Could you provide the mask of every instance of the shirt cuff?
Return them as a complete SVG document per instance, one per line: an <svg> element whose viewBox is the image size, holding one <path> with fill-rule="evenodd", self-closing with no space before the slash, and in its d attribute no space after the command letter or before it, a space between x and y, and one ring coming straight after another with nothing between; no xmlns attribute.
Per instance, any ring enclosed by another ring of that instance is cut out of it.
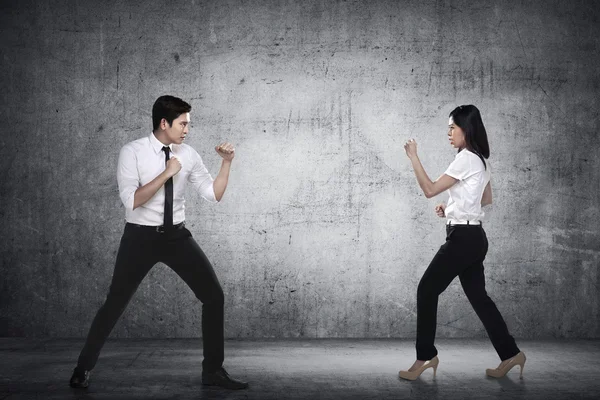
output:
<svg viewBox="0 0 600 400"><path fill-rule="evenodd" d="M455 173L451 171L447 170L443 173L457 180L462 180L459 173Z"/></svg>
<svg viewBox="0 0 600 400"><path fill-rule="evenodd" d="M205 197L206 199L207 200L214 203L219 203L219 202L216 198L216 196L214 190L214 180L213 182L210 186L210 188L208 191L209 193L207 197Z"/></svg>
<svg viewBox="0 0 600 400"><path fill-rule="evenodd" d="M124 194L122 194L121 197L122 202L124 205L127 211L133 211L135 191L134 191L129 194L130 195Z"/></svg>

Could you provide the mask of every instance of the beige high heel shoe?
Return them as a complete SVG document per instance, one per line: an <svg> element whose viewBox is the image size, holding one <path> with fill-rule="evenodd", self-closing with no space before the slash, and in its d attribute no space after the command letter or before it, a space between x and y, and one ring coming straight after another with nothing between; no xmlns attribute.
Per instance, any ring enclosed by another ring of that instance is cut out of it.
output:
<svg viewBox="0 0 600 400"><path fill-rule="evenodd" d="M505 376L514 366L519 365L520 367L520 379L522 379L523 374L523 370L526 359L524 352L520 352L515 356L502 362L497 368L493 369L486 369L486 375L491 377L500 378Z"/></svg>
<svg viewBox="0 0 600 400"><path fill-rule="evenodd" d="M435 379L437 368L439 364L439 360L437 356L432 359L427 361L419 368L413 371L409 371L403 370L399 371L399 377L403 379L414 381L428 368L433 368L434 374L433 374Z"/></svg>

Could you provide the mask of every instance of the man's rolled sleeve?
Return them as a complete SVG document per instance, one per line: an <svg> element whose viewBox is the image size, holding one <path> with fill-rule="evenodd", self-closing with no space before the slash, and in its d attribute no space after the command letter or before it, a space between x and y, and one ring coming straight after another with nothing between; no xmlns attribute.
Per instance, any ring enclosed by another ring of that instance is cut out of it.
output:
<svg viewBox="0 0 600 400"><path fill-rule="evenodd" d="M134 206L134 196L136 191L139 187L139 178L135 153L130 147L126 145L121 150L119 155L117 171L117 178L120 198L127 211L132 211Z"/></svg>
<svg viewBox="0 0 600 400"><path fill-rule="evenodd" d="M198 153L194 151L194 157L193 155L194 164L188 178L189 182L193 185L201 196L206 200L210 202L217 203L216 197L214 191L213 183L214 181L210 174L203 163L201 158Z"/></svg>

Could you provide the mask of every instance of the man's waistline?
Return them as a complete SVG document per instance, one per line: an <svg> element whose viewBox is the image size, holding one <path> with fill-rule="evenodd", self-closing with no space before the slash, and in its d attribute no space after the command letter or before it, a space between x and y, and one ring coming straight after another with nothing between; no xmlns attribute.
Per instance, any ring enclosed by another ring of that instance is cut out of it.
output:
<svg viewBox="0 0 600 400"><path fill-rule="evenodd" d="M164 233L169 230L164 225L158 226L151 226L143 225L127 222L125 227L129 226L134 228L143 230L148 231L152 231L160 233ZM185 222L181 222L172 226L171 231L172 231L185 228Z"/></svg>

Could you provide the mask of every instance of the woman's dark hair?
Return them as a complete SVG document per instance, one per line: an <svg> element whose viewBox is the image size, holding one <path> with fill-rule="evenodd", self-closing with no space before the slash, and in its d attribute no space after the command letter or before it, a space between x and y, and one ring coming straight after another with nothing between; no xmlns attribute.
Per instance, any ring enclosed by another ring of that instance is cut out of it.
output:
<svg viewBox="0 0 600 400"><path fill-rule="evenodd" d="M465 136L466 148L479 156L486 168L487 168L484 158L486 159L490 157L490 152L487 135L479 110L473 105L461 105L453 110L449 115L452 119L455 125L461 128Z"/></svg>
<svg viewBox="0 0 600 400"><path fill-rule="evenodd" d="M153 129L155 132L158 128L163 117L171 127L174 119L178 118L181 114L186 113L191 111L191 105L179 98L172 96L166 95L158 98L153 105L152 112Z"/></svg>

